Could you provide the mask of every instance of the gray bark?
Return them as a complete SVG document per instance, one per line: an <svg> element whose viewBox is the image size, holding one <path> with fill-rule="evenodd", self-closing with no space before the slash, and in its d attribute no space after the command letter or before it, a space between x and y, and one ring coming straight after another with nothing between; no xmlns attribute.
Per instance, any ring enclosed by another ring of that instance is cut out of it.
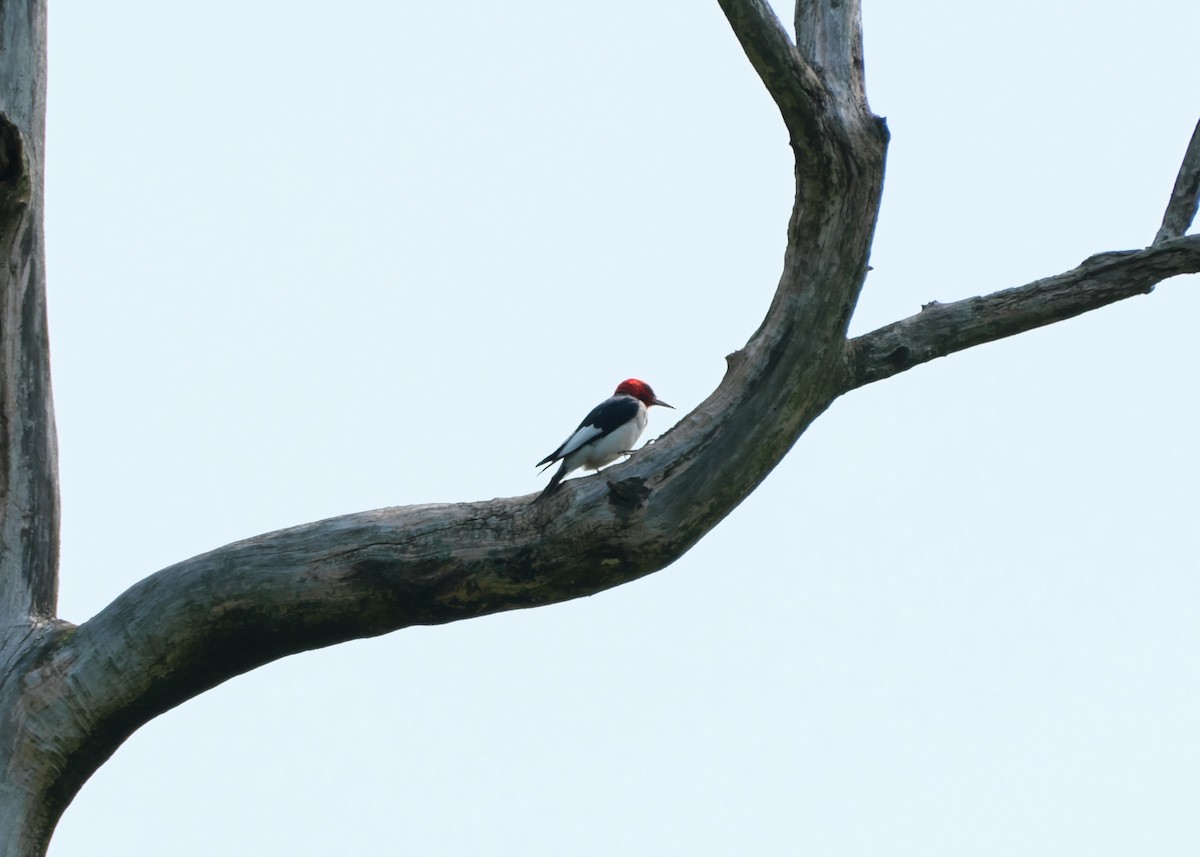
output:
<svg viewBox="0 0 1200 857"><path fill-rule="evenodd" d="M43 237L43 150L45 115L45 11L42 3L8 3L0 7L0 250L6 263L0 271L0 350L4 360L0 370L0 534L0 612L10 622L52 616L55 609L58 509L55 435L51 399L45 307Z"/></svg>
<svg viewBox="0 0 1200 857"><path fill-rule="evenodd" d="M591 595L661 569L678 558L752 492L809 426L840 394L948 353L1041 326L1153 288L1168 277L1200 270L1200 238L1184 236L1198 191L1182 177L1172 198L1171 232L1147 250L1097 254L1072 271L982 298L926 307L920 314L850 341L845 334L866 275L883 180L888 131L866 105L858 2L800 1L796 13L796 43L760 0L719 0L738 40L781 111L795 155L796 193L782 275L766 318L744 348L732 355L721 385L674 429L624 464L569 484L539 504L530 497L377 510L312 523L242 541L176 564L138 583L78 628L53 619L57 528L54 438L47 367L41 229L44 8L41 3L0 0L3 137L0 155L0 231L10 263L1 272L3 507L0 583L6 631L0 649L0 851L5 855L43 855L58 817L83 783L133 731L160 713L242 672L289 654L416 625L436 624Z"/></svg>
<svg viewBox="0 0 1200 857"><path fill-rule="evenodd" d="M60 766L46 755L54 751L41 733L46 727L30 709L26 689L37 684L36 654L55 629L58 545L57 455L50 381L46 317L43 224L43 166L45 115L45 5L34 0L0 3L0 257L5 261L0 267L0 630L0 794L0 853L18 855L42 853L58 813L52 801L42 800L47 775Z"/></svg>

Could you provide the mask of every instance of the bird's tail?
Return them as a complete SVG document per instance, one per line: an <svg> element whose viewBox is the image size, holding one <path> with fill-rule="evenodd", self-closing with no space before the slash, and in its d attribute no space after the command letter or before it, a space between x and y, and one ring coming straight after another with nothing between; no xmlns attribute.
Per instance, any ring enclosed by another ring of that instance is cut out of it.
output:
<svg viewBox="0 0 1200 857"><path fill-rule="evenodd" d="M538 502L547 497L557 489L567 472L566 462L564 461L545 488L538 496L534 502Z"/></svg>

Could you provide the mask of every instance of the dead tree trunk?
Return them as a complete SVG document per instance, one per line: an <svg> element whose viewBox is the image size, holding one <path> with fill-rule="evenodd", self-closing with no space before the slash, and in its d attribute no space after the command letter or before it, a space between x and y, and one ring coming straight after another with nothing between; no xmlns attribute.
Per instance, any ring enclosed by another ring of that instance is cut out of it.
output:
<svg viewBox="0 0 1200 857"><path fill-rule="evenodd" d="M1200 271L1200 237L1186 237L1200 194L1200 131L1193 139L1158 235L1146 249L1097 254L1071 271L985 297L927 306L921 313L850 341L845 333L865 278L883 183L888 130L866 105L858 1L798 0L794 42L762 0L719 0L733 31L779 108L794 150L796 191L782 276L765 321L730 362L722 384L672 431L629 462L567 485L543 504L527 498L379 510L313 523L239 542L172 566L139 583L79 627L54 619L58 520L54 431L48 369L42 237L42 164L45 64L44 0L0 0L0 235L7 264L0 272L0 474L0 610L0 853L14 857L44 854L57 819L85 780L144 722L219 683L284 655L417 625L436 624L590 595L659 570L677 559L753 491L808 427L840 394L949 353L1055 322L1151 289L1164 278Z"/></svg>
<svg viewBox="0 0 1200 857"><path fill-rule="evenodd" d="M0 538L0 742L0 850L5 854L42 854L59 812L54 801L45 799L45 771L63 762L43 756L35 715L26 704L25 690L39 681L32 664L45 641L55 639L59 516L56 443L50 382L46 319L43 226L43 179L45 108L45 6L37 1L0 3L0 256L5 261L0 270Z"/></svg>

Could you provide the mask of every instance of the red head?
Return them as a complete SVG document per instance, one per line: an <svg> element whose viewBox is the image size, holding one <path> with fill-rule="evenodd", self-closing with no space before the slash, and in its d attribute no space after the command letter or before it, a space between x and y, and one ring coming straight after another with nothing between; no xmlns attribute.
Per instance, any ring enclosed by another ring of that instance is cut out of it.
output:
<svg viewBox="0 0 1200 857"><path fill-rule="evenodd" d="M671 408L674 407L658 399L649 385L639 379L627 379L618 385L614 395L627 395L637 398L647 407L656 405Z"/></svg>

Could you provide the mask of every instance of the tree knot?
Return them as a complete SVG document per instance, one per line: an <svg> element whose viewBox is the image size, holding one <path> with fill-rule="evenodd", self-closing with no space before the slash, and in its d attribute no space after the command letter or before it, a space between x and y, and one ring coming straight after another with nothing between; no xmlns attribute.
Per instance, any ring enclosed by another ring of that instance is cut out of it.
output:
<svg viewBox="0 0 1200 857"><path fill-rule="evenodd" d="M643 507L652 490L646 485L646 480L641 477L630 477L619 481L608 481L609 490L608 502L624 511L633 511Z"/></svg>

